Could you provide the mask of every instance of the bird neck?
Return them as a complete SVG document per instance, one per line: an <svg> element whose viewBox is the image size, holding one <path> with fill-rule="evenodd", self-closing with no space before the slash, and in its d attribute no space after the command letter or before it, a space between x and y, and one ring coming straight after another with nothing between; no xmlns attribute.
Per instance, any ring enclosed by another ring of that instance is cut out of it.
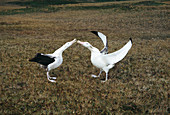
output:
<svg viewBox="0 0 170 115"><path fill-rule="evenodd" d="M88 48L91 52L92 53L100 53L100 51L95 47L92 46Z"/></svg>
<svg viewBox="0 0 170 115"><path fill-rule="evenodd" d="M63 45L63 46L56 50L53 54L56 55L62 55L63 51L68 48L66 47Z"/></svg>
<svg viewBox="0 0 170 115"><path fill-rule="evenodd" d="M64 45L58 49L61 53L62 52L68 48L69 47L67 47Z"/></svg>

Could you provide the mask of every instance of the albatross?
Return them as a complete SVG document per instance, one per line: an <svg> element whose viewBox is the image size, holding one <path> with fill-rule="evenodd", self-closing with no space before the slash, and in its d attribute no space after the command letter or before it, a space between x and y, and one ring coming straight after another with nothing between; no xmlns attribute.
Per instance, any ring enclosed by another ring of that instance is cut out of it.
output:
<svg viewBox="0 0 170 115"><path fill-rule="evenodd" d="M91 52L91 63L96 67L100 69L100 72L98 76L94 75L91 76L95 78L97 77L100 77L100 73L101 75L102 71L105 71L106 75L106 77L104 81L101 82L106 82L108 79L108 74L109 70L115 66L115 64L122 60L127 54L130 49L131 49L132 45L132 39L130 38L128 42L120 49L112 53L106 54L104 54L95 47L93 46L88 42L83 42L78 40L77 43L78 43L89 49Z"/></svg>
<svg viewBox="0 0 170 115"><path fill-rule="evenodd" d="M66 43L61 47L54 52L55 53L49 54L37 53L34 58L33 58L28 61L35 62L36 62L40 64L40 66L45 68L47 72L47 79L51 82L57 82L53 79L56 79L56 77L50 77L49 72L51 72L49 71L58 67L62 64L63 60L62 54L64 50L65 50L69 47L74 43L76 42L76 39L75 39L71 41Z"/></svg>

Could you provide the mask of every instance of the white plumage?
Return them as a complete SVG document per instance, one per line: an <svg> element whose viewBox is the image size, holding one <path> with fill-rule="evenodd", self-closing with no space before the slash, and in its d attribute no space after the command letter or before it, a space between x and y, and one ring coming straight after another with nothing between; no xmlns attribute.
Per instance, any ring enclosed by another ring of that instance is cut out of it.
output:
<svg viewBox="0 0 170 115"><path fill-rule="evenodd" d="M47 70L47 79L51 82L57 82L54 80L51 79L56 79L56 77L50 77L49 72L51 72L49 71L58 67L62 64L63 60L62 54L64 50L65 50L69 47L74 43L76 42L76 39L75 39L71 41L66 43L61 47L55 51L55 52L51 54L47 54L37 53L35 57L29 60L29 61L33 62L37 62L38 63Z"/></svg>
<svg viewBox="0 0 170 115"><path fill-rule="evenodd" d="M103 82L107 81L108 77L108 73L111 68L113 68L116 63L120 61L125 57L132 46L132 40L131 37L128 43L126 43L126 45L119 50L115 52L107 54L104 54L97 49L98 48L93 47L90 43L86 42L77 41L77 43L78 43L89 49L91 52L91 60L92 64L101 70L98 76L94 75L91 76L94 77L99 77L103 70L104 72L105 70L106 76L105 81L103 81Z"/></svg>

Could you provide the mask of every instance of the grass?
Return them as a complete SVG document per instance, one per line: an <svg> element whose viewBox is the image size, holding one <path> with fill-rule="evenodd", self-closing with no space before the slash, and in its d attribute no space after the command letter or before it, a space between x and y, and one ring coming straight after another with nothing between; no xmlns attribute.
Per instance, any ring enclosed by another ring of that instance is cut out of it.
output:
<svg viewBox="0 0 170 115"><path fill-rule="evenodd" d="M142 5L151 6L155 6L164 5L165 3L158 2L152 1L143 1L135 3L135 5Z"/></svg>
<svg viewBox="0 0 170 115"><path fill-rule="evenodd" d="M156 6L165 5L168 3L165 3L157 1L138 1L126 2L128 1L122 2L107 2L101 3L98 5L95 4L91 5L88 4L83 1L79 2L75 1L55 1L52 0L52 1L43 0L45 1L28 1L22 2L24 1L20 1L6 2L9 4L13 4L23 6L21 7L25 6L25 8L9 9L0 11L0 15L24 14L29 13L42 12L46 13L57 12L60 10L63 10L63 8L69 10L93 10L108 9L112 9L121 11L142 10L143 7L140 7L141 5L146 6L150 9L156 8ZM153 7L148 7L148 6L152 6ZM170 8L168 7L163 7L166 8ZM71 4L73 4L75 5L69 5ZM78 4L79 5L77 5L74 4ZM77 3L82 3L80 4Z"/></svg>
<svg viewBox="0 0 170 115"><path fill-rule="evenodd" d="M137 10L116 10L109 8L68 10L66 7L78 7L105 6L117 4L119 5L126 4L133 4L134 1L126 1L124 2L113 2L60 5L60 6L53 5L50 7L60 7L61 9L56 12L47 13L41 12L22 13L10 15L1 15L0 18L0 79L0 113L3 114L163 114L168 115L170 111L169 102L169 48L170 41L169 30L169 7L168 3L155 6L136 5ZM28 59L32 58L37 52L48 53L52 53L66 42L75 38L84 41L88 41L94 46L102 50L103 46L101 40L89 32L93 30L96 30L101 32L108 36L109 48L109 53L121 48L128 40L131 36L133 40L133 46L128 55L109 72L109 80L105 83L99 82L106 77L103 72L101 78L94 79L89 76L92 74L98 74L99 70L97 68L93 67L90 61L90 52L85 48L78 44L75 44L66 50L63 54L64 61L62 65L49 73L52 75L57 77L57 83L48 82L45 70L41 68L40 69L38 64L29 62ZM135 1L139 3L143 1Z"/></svg>

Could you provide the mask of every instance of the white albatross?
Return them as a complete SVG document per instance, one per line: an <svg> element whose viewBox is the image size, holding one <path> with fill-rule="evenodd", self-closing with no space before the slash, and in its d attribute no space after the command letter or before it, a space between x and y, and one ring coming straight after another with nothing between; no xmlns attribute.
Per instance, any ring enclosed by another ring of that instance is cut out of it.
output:
<svg viewBox="0 0 170 115"><path fill-rule="evenodd" d="M66 43L61 47L54 52L55 53L49 54L37 53L34 58L30 59L29 61L33 62L37 62L38 63L47 70L47 79L51 82L55 82L57 81L51 79L56 79L56 77L50 77L49 72L49 71L58 67L62 64L63 60L62 54L64 50L65 50L69 47L74 43L76 42L76 39L75 39L71 41Z"/></svg>
<svg viewBox="0 0 170 115"><path fill-rule="evenodd" d="M130 49L131 49L132 45L132 41L131 37L128 43L127 43L120 49L119 50L112 53L106 54L101 53L97 48L93 47L90 43L86 42L82 42L78 40L77 43L78 43L89 49L91 52L91 61L93 65L101 70L98 76L92 75L92 77L100 77L100 73L101 75L102 71L105 71L106 75L106 77L104 81L101 82L104 82L108 80L108 73L110 69L114 67L114 65L123 59L127 54Z"/></svg>

